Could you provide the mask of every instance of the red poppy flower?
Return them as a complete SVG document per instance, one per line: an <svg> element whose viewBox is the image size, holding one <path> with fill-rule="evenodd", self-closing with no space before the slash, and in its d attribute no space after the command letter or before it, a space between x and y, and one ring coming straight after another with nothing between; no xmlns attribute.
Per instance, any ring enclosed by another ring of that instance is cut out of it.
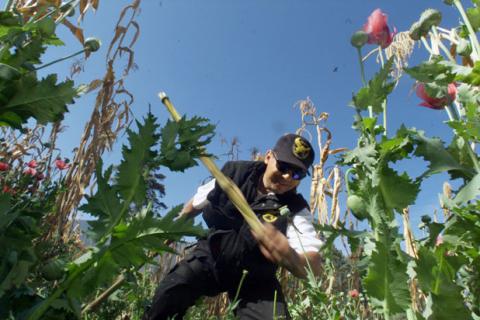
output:
<svg viewBox="0 0 480 320"><path fill-rule="evenodd" d="M0 162L0 171L5 171L9 170L10 167L8 163L2 162Z"/></svg>
<svg viewBox="0 0 480 320"><path fill-rule="evenodd" d="M55 162L56 167L60 170L68 169L70 165L65 161L60 159L56 159Z"/></svg>
<svg viewBox="0 0 480 320"><path fill-rule="evenodd" d="M33 177L37 174L37 170L31 167L30 167L28 168L24 171L25 176L26 175L29 175Z"/></svg>
<svg viewBox="0 0 480 320"><path fill-rule="evenodd" d="M375 9L368 18L367 22L362 29L368 34L368 44L376 44L384 48L388 47L392 43L394 35L396 34L396 29L391 33L387 23L388 16L379 9Z"/></svg>
<svg viewBox="0 0 480 320"><path fill-rule="evenodd" d="M27 165L29 168L35 168L37 167L37 163L36 160L32 160L28 162Z"/></svg>
<svg viewBox="0 0 480 320"><path fill-rule="evenodd" d="M17 192L16 191L9 187L10 186L4 185L2 189L3 193L9 193L13 195Z"/></svg>
<svg viewBox="0 0 480 320"><path fill-rule="evenodd" d="M428 95L425 89L425 83L418 83L416 87L416 92L417 96L425 102L420 103L419 105L433 109L437 110L441 110L445 108L445 106L451 104L455 100L457 91L456 86L453 82L449 84L447 90L447 96L440 98L434 98Z"/></svg>
<svg viewBox="0 0 480 320"><path fill-rule="evenodd" d="M350 290L348 293L348 294L350 297L355 299L359 297L359 293L357 289L352 289L354 290Z"/></svg>

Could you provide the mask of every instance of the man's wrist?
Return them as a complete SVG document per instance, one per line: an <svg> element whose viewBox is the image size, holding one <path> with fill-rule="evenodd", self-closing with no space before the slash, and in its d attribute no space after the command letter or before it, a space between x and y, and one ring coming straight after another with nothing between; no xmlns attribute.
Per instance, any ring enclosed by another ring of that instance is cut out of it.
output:
<svg viewBox="0 0 480 320"><path fill-rule="evenodd" d="M301 256L291 247L289 247L288 259L287 257L282 264L283 267L287 268L290 272L296 276L301 278L305 278L306 274L304 262Z"/></svg>

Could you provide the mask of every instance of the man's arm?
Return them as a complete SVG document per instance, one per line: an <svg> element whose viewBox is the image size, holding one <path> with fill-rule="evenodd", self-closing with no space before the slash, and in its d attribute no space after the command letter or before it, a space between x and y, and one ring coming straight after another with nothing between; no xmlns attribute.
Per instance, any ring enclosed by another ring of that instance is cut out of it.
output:
<svg viewBox="0 0 480 320"><path fill-rule="evenodd" d="M265 232L264 236L253 234L259 242L259 247L263 255L268 259L288 269L291 273L300 278L306 278L307 274L306 269L310 267L314 274L315 275L319 275L322 268L322 261L319 252L312 252L298 253L289 245L287 237L270 224L265 224Z"/></svg>
<svg viewBox="0 0 480 320"><path fill-rule="evenodd" d="M182 209L179 214L179 217L185 217L188 219L192 219L196 217L201 211L202 213L202 209L198 209L193 206L193 202L194 200L193 198L184 204L184 205Z"/></svg>

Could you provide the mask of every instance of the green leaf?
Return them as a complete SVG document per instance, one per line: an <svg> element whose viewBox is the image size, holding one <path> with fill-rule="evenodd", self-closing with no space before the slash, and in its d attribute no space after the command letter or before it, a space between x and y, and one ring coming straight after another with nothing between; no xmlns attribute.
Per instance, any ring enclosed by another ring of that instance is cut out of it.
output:
<svg viewBox="0 0 480 320"><path fill-rule="evenodd" d="M402 126L398 131L395 137L388 139L383 136L381 141L379 144L379 149L380 157L382 161L393 162L407 158L413 150L413 145L411 140L407 133L409 131Z"/></svg>
<svg viewBox="0 0 480 320"><path fill-rule="evenodd" d="M0 230L7 224L3 221L7 220L7 215L11 207L10 200L11 202L11 197L9 194L5 194L5 193L0 195Z"/></svg>
<svg viewBox="0 0 480 320"><path fill-rule="evenodd" d="M384 244L380 242L375 242L376 250L372 253L367 275L363 280L364 286L372 300L374 307L383 313L393 315L404 312L410 305L410 296L408 284L408 278L406 264L396 257L395 252L391 252L386 248Z"/></svg>
<svg viewBox="0 0 480 320"><path fill-rule="evenodd" d="M427 83L432 83L434 82L441 86L446 86L455 80L455 76L452 72L451 68L448 64L444 62L442 56L433 56L431 60L424 62L418 66L410 68L404 68L405 72L409 74L413 78L420 82Z"/></svg>
<svg viewBox="0 0 480 320"><path fill-rule="evenodd" d="M144 205L146 200L146 190L147 188L145 180L148 175L148 172L156 166L155 159L157 153L151 149L158 143L159 136L157 132L158 128L155 117L150 112L145 119L143 124L137 121L138 133L128 130L128 135L130 147L124 146L122 149L123 159L118 169L117 179L118 181L117 186L123 200L129 202L133 202L138 206Z"/></svg>
<svg viewBox="0 0 480 320"><path fill-rule="evenodd" d="M404 209L413 204L420 190L419 182L413 182L406 172L399 176L394 170L388 167L384 167L379 174L379 186L384 201L387 208L395 209L396 211L401 213Z"/></svg>
<svg viewBox="0 0 480 320"><path fill-rule="evenodd" d="M13 112L7 112L0 115L0 126L9 126L16 129L21 129L22 124L23 120L20 116Z"/></svg>
<svg viewBox="0 0 480 320"><path fill-rule="evenodd" d="M34 38L22 47L15 49L14 54L9 57L5 60L8 64L17 68L22 69L28 72L32 71L33 65L42 63L40 59L41 55L45 53L46 48L42 39Z"/></svg>
<svg viewBox="0 0 480 320"><path fill-rule="evenodd" d="M466 11L467 16L474 30L477 31L480 27L480 8L476 6L474 7L468 8Z"/></svg>
<svg viewBox="0 0 480 320"><path fill-rule="evenodd" d="M427 138L422 131L411 131L411 139L416 142L417 146L414 153L416 156L424 158L424 160L429 162L428 170L422 174L419 178L420 179L439 173L446 171L451 172L459 172L466 175L471 175L472 169L462 166L448 150L444 146L443 142L437 138Z"/></svg>
<svg viewBox="0 0 480 320"><path fill-rule="evenodd" d="M57 76L53 74L38 82L34 77L26 77L22 78L17 82L14 96L10 99L6 105L0 106L0 121L3 114L9 112L15 113L21 117L24 123L32 116L40 123L52 122L62 118L64 113L67 111L66 105L73 102L73 99L76 95L76 91L73 87L73 81L67 81L57 84Z"/></svg>
<svg viewBox="0 0 480 320"><path fill-rule="evenodd" d="M161 145L161 152L159 156L160 163L173 171L182 171L197 164L196 158L203 156L209 156L205 150L205 146L209 144L214 134L214 125L208 124L208 120L204 118L196 117L189 119L183 118L177 122L168 121L161 133L162 138Z"/></svg>
<svg viewBox="0 0 480 320"><path fill-rule="evenodd" d="M464 204L469 201L477 198L480 194L480 174L477 174L474 178L461 188L453 200L455 204L459 205Z"/></svg>
<svg viewBox="0 0 480 320"><path fill-rule="evenodd" d="M376 164L378 160L377 157L377 152L374 144L370 144L365 146L356 148L344 154L344 164L352 164L358 162L362 164L366 169L373 171Z"/></svg>
<svg viewBox="0 0 480 320"><path fill-rule="evenodd" d="M0 79L7 80L14 80L19 78L20 76L20 72L16 69L9 65L2 63L0 63Z"/></svg>
<svg viewBox="0 0 480 320"><path fill-rule="evenodd" d="M476 86L480 85L480 61L476 61L473 68L469 68L466 70L470 71L468 74L465 74L466 69L463 69L463 67L461 72L458 71L460 69L457 69L457 76L456 74L455 80L469 84Z"/></svg>
<svg viewBox="0 0 480 320"><path fill-rule="evenodd" d="M135 215L131 221L117 225L113 233L110 243L106 244L99 250L90 253L74 264L70 265L70 274L75 274L86 265L91 266L77 277L68 288L68 296L79 298L92 294L91 288L97 288L110 282L121 270L133 268L137 269L146 263L150 261L147 250L159 253L164 252L174 252L165 243L165 239L178 240L184 236L205 236L205 231L191 219L180 218L175 220L182 206L177 206L162 218L155 217L151 211L144 209Z"/></svg>
<svg viewBox="0 0 480 320"><path fill-rule="evenodd" d="M318 231L325 237L325 247L328 248L334 245L335 240L339 237L342 236L347 238L350 245L351 252L356 252L359 247L361 242L367 237L369 236L369 232L365 231L360 231L350 230L340 223L340 225L336 227L330 225L324 224L323 225L315 223L314 228Z"/></svg>
<svg viewBox="0 0 480 320"><path fill-rule="evenodd" d="M479 104L480 100L480 96L476 89L471 86L466 84L462 84L457 89L457 100L463 107L465 113L462 120L455 120L447 122L450 127L454 129L456 134L467 141L476 142L480 142L480 109Z"/></svg>
<svg viewBox="0 0 480 320"><path fill-rule="evenodd" d="M88 221L90 228L87 233L89 237L97 241L103 237L118 221L122 206L117 193L117 190L108 184L112 171L112 167L108 168L104 176L102 173L102 167L103 163L100 158L96 168L97 192L92 197L86 196L87 203L81 206L79 209L97 218L96 220Z"/></svg>
<svg viewBox="0 0 480 320"><path fill-rule="evenodd" d="M429 294L429 298L424 315L427 319L469 319L469 312L465 306L461 292L462 288L455 283L456 274L458 270L454 266L455 257L449 257L444 247L437 247L433 253L427 248L420 246L418 252L419 257L415 262L415 270L420 287L424 292Z"/></svg>
<svg viewBox="0 0 480 320"><path fill-rule="evenodd" d="M393 62L393 57L387 61L387 62L383 68L375 75L373 79L369 81L368 86L361 88L357 94L353 98L353 105L360 110L367 110L370 105L374 113L379 113L383 112L383 103L387 97L392 91L395 85L395 82L387 82L390 73L392 68Z"/></svg>

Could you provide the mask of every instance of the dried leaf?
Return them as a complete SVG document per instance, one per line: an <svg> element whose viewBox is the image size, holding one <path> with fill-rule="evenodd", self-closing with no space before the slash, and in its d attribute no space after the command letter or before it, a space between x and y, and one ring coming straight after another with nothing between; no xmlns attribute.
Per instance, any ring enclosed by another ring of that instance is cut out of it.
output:
<svg viewBox="0 0 480 320"><path fill-rule="evenodd" d="M80 7L80 15L79 19L82 20L83 20L83 16L85 15L86 11L88 8L89 1L87 0L80 0L79 9Z"/></svg>
<svg viewBox="0 0 480 320"><path fill-rule="evenodd" d="M140 33L140 28L137 22L133 21L130 24L134 26L136 30L134 35L130 43L129 47L132 47L135 43L137 40Z"/></svg>
<svg viewBox="0 0 480 320"><path fill-rule="evenodd" d="M344 152L348 150L348 148L336 148L338 149L331 150L329 151L329 155L333 155Z"/></svg>
<svg viewBox="0 0 480 320"><path fill-rule="evenodd" d="M97 11L99 4L99 0L91 0L91 4L95 11L96 9Z"/></svg>
<svg viewBox="0 0 480 320"><path fill-rule="evenodd" d="M77 27L71 23L71 22L66 19L65 19L61 22L68 28L69 28L73 35L79 40L82 45L84 44L84 36L83 31L81 28Z"/></svg>
<svg viewBox="0 0 480 320"><path fill-rule="evenodd" d="M107 56L110 56L110 53L113 47L120 37L121 36L125 35L127 29L125 27L117 25L115 29L115 34L109 46L108 53L107 51Z"/></svg>

